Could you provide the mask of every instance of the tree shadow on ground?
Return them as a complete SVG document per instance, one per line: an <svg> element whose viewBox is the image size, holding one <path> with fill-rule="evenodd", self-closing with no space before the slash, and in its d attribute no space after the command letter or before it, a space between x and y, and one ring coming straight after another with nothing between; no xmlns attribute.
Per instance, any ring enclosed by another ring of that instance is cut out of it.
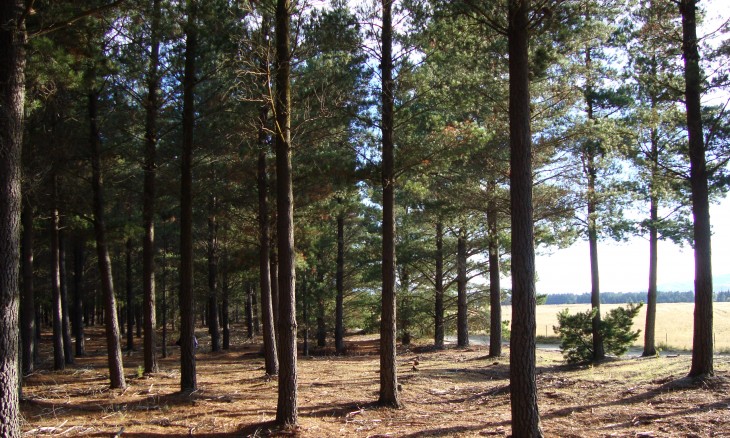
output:
<svg viewBox="0 0 730 438"><path fill-rule="evenodd" d="M371 402L350 402L338 404L326 403L316 405L312 405L298 408L300 415L306 417L331 417L345 420L348 418L363 412L366 410L378 409L381 407L375 402L369 401Z"/></svg>
<svg viewBox="0 0 730 438"><path fill-rule="evenodd" d="M714 377L710 379L694 379L684 376L679 378L668 378L653 382L659 385L643 392L608 402L602 403L584 404L562 408L542 415L542 419L549 419L569 416L576 412L581 412L604 407L633 405L648 402L659 396L674 392L689 390L705 390L726 391L730 384L730 380L725 377ZM700 412L704 412L719 409L726 409L730 404L730 397L720 402L715 402L698 404L691 408L651 416L657 418L668 418Z"/></svg>

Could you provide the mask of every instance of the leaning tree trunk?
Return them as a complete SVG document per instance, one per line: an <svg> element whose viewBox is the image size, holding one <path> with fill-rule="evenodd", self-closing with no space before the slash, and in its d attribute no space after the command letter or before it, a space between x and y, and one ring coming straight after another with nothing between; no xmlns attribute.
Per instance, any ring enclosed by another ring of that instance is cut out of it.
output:
<svg viewBox="0 0 730 438"><path fill-rule="evenodd" d="M194 392L197 388L195 346L195 323L193 281L193 249L192 226L193 215L192 206L192 162L194 125L195 121L194 102L195 72L196 68L197 32L195 21L195 1L188 1L188 21L185 28L186 40L184 75L183 84L183 103L181 173L181 206L180 229L180 294L179 298L180 316L181 372L181 392Z"/></svg>
<svg viewBox="0 0 730 438"><path fill-rule="evenodd" d="M337 217L337 249L336 272L336 297L335 320L335 349L337 354L344 354L345 350L344 337L344 213L340 211Z"/></svg>
<svg viewBox="0 0 730 438"><path fill-rule="evenodd" d="M280 425L296 426L298 422L297 395L297 354L296 335L297 331L295 299L295 267L291 146L290 118L291 100L290 74L291 62L290 44L289 40L291 5L289 0L278 0L276 10L276 81L275 111L277 127L275 131L277 190L277 234L279 266L278 278L279 292L279 319L278 323L279 341L279 384L276 423Z"/></svg>
<svg viewBox="0 0 730 438"><path fill-rule="evenodd" d="M34 360L35 336L35 329L36 321L35 317L33 273L33 240L34 236L33 223L33 208L26 199L22 211L22 224L23 228L22 241L22 265L23 285L21 305L21 331L22 353L22 371L25 376L33 373L35 366Z"/></svg>
<svg viewBox="0 0 730 438"><path fill-rule="evenodd" d="M59 232L59 265L60 281L61 303L62 326L62 330L64 354L64 359L66 364L74 364L73 344L71 338L71 334L70 313L68 295L68 280L66 266L66 240L63 232Z"/></svg>
<svg viewBox="0 0 730 438"><path fill-rule="evenodd" d="M59 218L59 211L57 205L58 195L57 182L57 178L54 174L52 177L52 206L50 222L50 247L51 255L50 259L51 265L52 313L52 329L54 370L61 370L65 369L64 347L62 327L62 306L61 289L60 266L59 261L60 257Z"/></svg>
<svg viewBox="0 0 730 438"><path fill-rule="evenodd" d="M21 437L20 416L18 402L19 392L18 355L19 265L20 243L21 190L21 159L23 120L25 51L26 35L24 22L21 18L25 9L24 2L19 0L9 0L0 3L0 275L0 436L14 438Z"/></svg>
<svg viewBox="0 0 730 438"><path fill-rule="evenodd" d="M396 354L396 298L395 281L396 271L395 248L395 209L394 190L395 181L394 166L394 145L393 138L394 116L393 112L394 102L394 92L392 46L392 0L382 0L383 26L381 34L382 55L381 59L382 99L382 175L383 197L383 233L382 256L382 300L380 334L380 387L378 404L395 408L401 405L398 392Z"/></svg>
<svg viewBox="0 0 730 438"><path fill-rule="evenodd" d="M517 437L542 437L537 401L537 389L535 372L536 318L534 231L532 197L533 178L531 157L532 153L530 115L529 69L528 59L530 23L529 16L530 0L513 0L509 2L508 31L509 79L510 163L510 171L512 282L512 331L510 341L510 387L512 436Z"/></svg>
<svg viewBox="0 0 730 438"><path fill-rule="evenodd" d="M436 240L435 295L434 346L438 349L444 349L444 295L443 272L443 223L439 220L436 225Z"/></svg>
<svg viewBox="0 0 730 438"><path fill-rule="evenodd" d="M85 242L81 237L77 237L74 241L74 247L73 251L74 255L74 303L73 322L76 343L75 352L76 357L85 356L85 335L83 317L83 310L84 271L85 257L84 250Z"/></svg>
<svg viewBox="0 0 730 438"><path fill-rule="evenodd" d="M680 0L680 10L682 17L683 41L682 45L685 71L685 103L689 141L690 179L692 194L692 206L694 221L695 291L695 302L692 362L689 377L702 377L714 375L713 354L713 293L711 261L711 231L709 209L708 180L703 133L701 109L701 73L699 62L698 41L696 31L696 0Z"/></svg>
<svg viewBox="0 0 730 438"><path fill-rule="evenodd" d="M155 279L155 244L154 235L155 225L154 221L155 211L157 128L157 119L159 108L159 101L158 94L160 79L158 71L159 61L161 6L161 0L154 0L152 4L150 32L151 30L150 54L147 78L147 98L145 102L145 126L143 204L142 211L144 233L142 255L143 310L144 330L143 350L144 358L144 372L148 374L157 372L159 368L157 362L156 344Z"/></svg>
<svg viewBox="0 0 730 438"><path fill-rule="evenodd" d="M278 374L278 360L275 331L275 322L272 304L272 288L270 266L270 252L269 229L266 168L266 153L262 146L259 152L257 170L258 182L259 234L259 280L261 299L263 330L263 343L266 374L272 376ZM261 114L260 141L265 132L262 126L265 126L266 109L262 107Z"/></svg>
<svg viewBox="0 0 730 438"><path fill-rule="evenodd" d="M490 292L490 332L489 357L499 357L502 353L501 288L500 281L500 247L498 229L496 194L496 182L491 181L488 185L490 196L487 207L489 268Z"/></svg>
<svg viewBox="0 0 730 438"><path fill-rule="evenodd" d="M469 346L468 320L467 283L467 270L466 265L467 261L466 238L466 233L464 229L460 229L458 233L457 246L457 347L465 347Z"/></svg>
<svg viewBox="0 0 730 438"><path fill-rule="evenodd" d="M91 91L88 96L90 127L90 137L92 172L93 212L99 272L104 298L104 319L106 327L106 336L111 388L125 388L126 384L124 375L121 348L119 337L119 325L117 317L111 263L106 238L106 232L104 212L103 186L101 168L100 143L100 136L97 125L98 91Z"/></svg>

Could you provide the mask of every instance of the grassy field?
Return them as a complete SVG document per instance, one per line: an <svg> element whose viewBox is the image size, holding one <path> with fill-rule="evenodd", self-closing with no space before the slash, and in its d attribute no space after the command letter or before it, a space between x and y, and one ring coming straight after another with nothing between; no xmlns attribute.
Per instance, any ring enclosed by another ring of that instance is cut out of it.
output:
<svg viewBox="0 0 730 438"><path fill-rule="evenodd" d="M657 305L656 343L664 348L686 350L691 349L692 341L694 303L662 303ZM557 313L563 309L568 308L572 313L589 309L590 305L586 304L578 304L574 305L542 305L537 307L537 336L555 337L552 327L557 324ZM715 347L716 352L730 352L730 302L714 303L714 317ZM643 306L638 316L634 321L634 329L640 329L642 333L636 343L637 347L643 345L643 335L646 311L646 306ZM601 309L603 314L620 305L602 305ZM504 310L504 315L510 315L511 310L508 306Z"/></svg>

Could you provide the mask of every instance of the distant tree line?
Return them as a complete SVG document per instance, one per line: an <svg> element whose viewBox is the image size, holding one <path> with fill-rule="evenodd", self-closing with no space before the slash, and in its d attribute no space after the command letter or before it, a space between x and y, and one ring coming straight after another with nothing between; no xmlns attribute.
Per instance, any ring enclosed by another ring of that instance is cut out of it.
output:
<svg viewBox="0 0 730 438"><path fill-rule="evenodd" d="M646 292L603 292L601 295L601 304L617 304L645 302L646 296ZM565 304L591 304L591 293L584 293L582 294L548 294L544 304L564 305ZM681 303L685 302L689 303L694 302L694 293L691 291L670 291L666 292L658 292L657 297L657 303ZM713 294L713 302L730 302L730 291L722 291Z"/></svg>

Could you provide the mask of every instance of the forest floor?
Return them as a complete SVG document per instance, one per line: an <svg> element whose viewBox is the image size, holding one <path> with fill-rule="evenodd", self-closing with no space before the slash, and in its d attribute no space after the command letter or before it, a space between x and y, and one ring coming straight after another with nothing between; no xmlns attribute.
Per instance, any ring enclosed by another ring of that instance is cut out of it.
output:
<svg viewBox="0 0 730 438"><path fill-rule="evenodd" d="M299 429L282 431L274 429L277 380L265 377L260 345L233 338L231 351L211 354L204 329L197 332L202 344L197 355L198 391L186 396L179 393L179 348L169 347L172 356L160 360L160 373L141 377L141 339L135 339L140 349L124 356L128 389L109 390L102 329L93 327L87 334L87 354L62 371L51 371L50 340L44 338L42 356L46 359L35 373L26 378L21 405L25 436L153 437L157 436L198 437L278 436L337 437L505 436L510 434L508 351L498 359L488 358L486 347L458 348L435 351L425 345L399 346L398 366L403 408L396 410L375 407L378 390L377 336L355 336L347 338L348 355L337 358L330 350L317 351L317 355L299 358ZM730 437L730 356L715 358L716 378L695 384L684 378L690 367L690 356L611 359L593 366L566 366L559 352L537 350L538 399L545 436L562 437Z"/></svg>

